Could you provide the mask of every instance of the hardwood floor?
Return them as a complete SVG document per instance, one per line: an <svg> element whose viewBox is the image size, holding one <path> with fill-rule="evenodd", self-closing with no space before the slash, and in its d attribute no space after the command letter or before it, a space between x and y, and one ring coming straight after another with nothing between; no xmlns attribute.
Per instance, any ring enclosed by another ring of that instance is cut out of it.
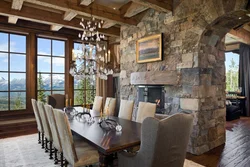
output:
<svg viewBox="0 0 250 167"><path fill-rule="evenodd" d="M202 155L198 156L193 155L188 153L186 158L207 167L217 167L215 166L222 167L250 167L250 118L248 117L241 117L240 119L228 122L227 121L226 128L226 142L225 144L214 149Z"/></svg>

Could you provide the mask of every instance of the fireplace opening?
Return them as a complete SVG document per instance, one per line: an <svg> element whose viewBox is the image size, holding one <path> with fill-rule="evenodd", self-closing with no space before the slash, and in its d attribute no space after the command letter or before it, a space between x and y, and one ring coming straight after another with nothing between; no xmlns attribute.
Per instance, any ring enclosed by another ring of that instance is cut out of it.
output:
<svg viewBox="0 0 250 167"><path fill-rule="evenodd" d="M164 113L164 98L165 100L164 86L160 85L156 85L152 86L146 85L145 86L141 85L142 86L138 86L137 90L138 96L138 101L141 102L145 102L156 103L156 113Z"/></svg>

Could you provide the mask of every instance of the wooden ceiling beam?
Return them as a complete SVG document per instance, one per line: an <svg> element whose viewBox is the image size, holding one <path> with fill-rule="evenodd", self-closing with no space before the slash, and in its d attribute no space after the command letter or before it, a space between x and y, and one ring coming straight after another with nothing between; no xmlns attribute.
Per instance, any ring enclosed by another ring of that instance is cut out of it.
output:
<svg viewBox="0 0 250 167"><path fill-rule="evenodd" d="M248 45L250 44L250 32L244 29L234 30L233 29L231 30L227 33L228 36L233 38L238 41L244 43Z"/></svg>
<svg viewBox="0 0 250 167"><path fill-rule="evenodd" d="M42 34L59 37L69 37L74 39L78 39L78 33L81 31L71 29L63 28L58 31L51 31L50 26L50 25L33 22L24 20L18 20L17 24L13 25L8 23L8 17L4 16L0 16L0 31L6 31L16 33L20 32L25 33L33 32L40 35L41 34Z"/></svg>
<svg viewBox="0 0 250 167"><path fill-rule="evenodd" d="M131 3L129 7L124 15L124 17L126 17L130 18L148 9L149 7L144 6L140 4L135 3Z"/></svg>
<svg viewBox="0 0 250 167"><path fill-rule="evenodd" d="M169 0L168 3L163 2L156 0L131 0L134 2L144 6L150 8L154 9L160 12L164 12L169 13L167 12L172 12L173 9L172 4L172 0Z"/></svg>
<svg viewBox="0 0 250 167"><path fill-rule="evenodd" d="M81 0L80 4L85 6L89 6L94 0Z"/></svg>
<svg viewBox="0 0 250 167"><path fill-rule="evenodd" d="M63 20L69 21L73 19L77 14L77 13L71 10L67 10L69 11L66 11L63 17Z"/></svg>
<svg viewBox="0 0 250 167"><path fill-rule="evenodd" d="M8 23L15 24L17 23L18 19L18 17L14 16L9 16L8 19Z"/></svg>
<svg viewBox="0 0 250 167"><path fill-rule="evenodd" d="M24 0L12 0L12 4L11 9L17 10L21 10L21 9L23 5Z"/></svg>
<svg viewBox="0 0 250 167"><path fill-rule="evenodd" d="M46 7L58 10L65 11L71 10L77 13L77 15L79 15L89 17L91 16L91 14L98 19L106 20L115 22L116 24L125 25L135 25L137 24L136 20L132 19L125 18L120 15L119 11L114 10L110 10L110 8L106 7L96 4L92 4L91 7L87 6L81 6L75 3L75 1L61 0L52 1L50 0L25 0L25 2L27 2L45 7Z"/></svg>
<svg viewBox="0 0 250 167"><path fill-rule="evenodd" d="M53 25L61 25L66 28L78 30L82 30L81 26L79 24L81 19L75 18L70 21L71 22L63 20L61 14L57 13L50 12L39 9L31 8L33 7L24 6L22 7L22 11L13 10L9 10L11 6L11 3L4 1L0 1L0 7L1 5L0 11L0 15L7 16L15 16L19 18L20 19L46 24ZM115 27L111 27L113 28L105 29L99 29L99 32L109 36L120 36L120 29Z"/></svg>
<svg viewBox="0 0 250 167"><path fill-rule="evenodd" d="M117 24L114 22L108 21L104 21L104 23L102 27L103 28L109 28Z"/></svg>
<svg viewBox="0 0 250 167"><path fill-rule="evenodd" d="M60 25L51 25L50 29L52 30L50 31L58 31L64 26Z"/></svg>

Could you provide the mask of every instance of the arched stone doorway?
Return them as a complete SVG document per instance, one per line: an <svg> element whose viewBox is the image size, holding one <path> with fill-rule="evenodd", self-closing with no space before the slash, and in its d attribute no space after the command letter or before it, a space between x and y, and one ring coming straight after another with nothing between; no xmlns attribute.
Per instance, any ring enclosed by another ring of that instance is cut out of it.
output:
<svg viewBox="0 0 250 167"><path fill-rule="evenodd" d="M194 88L198 91L199 111L195 112L196 118L197 121L193 131L190 143L189 152L196 154L201 154L218 146L225 143L225 92L226 88L225 81L225 52L224 37L230 30L248 22L250 22L250 17L246 15L250 12L246 10L247 1L242 1L238 0L230 1L230 4L223 0L215 2L219 7L216 8L217 14L211 15L210 13L213 9L206 11L208 16L210 14L210 22L203 27L198 27L202 29L202 33L197 47L198 51L197 66L198 67L197 74L199 75L201 83ZM223 11L220 13L217 11Z"/></svg>

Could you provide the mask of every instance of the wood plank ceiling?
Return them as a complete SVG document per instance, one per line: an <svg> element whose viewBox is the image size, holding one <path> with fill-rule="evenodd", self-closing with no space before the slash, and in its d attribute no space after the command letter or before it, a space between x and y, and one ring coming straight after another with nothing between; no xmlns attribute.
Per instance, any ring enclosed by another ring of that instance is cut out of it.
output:
<svg viewBox="0 0 250 167"><path fill-rule="evenodd" d="M81 27L79 24L81 18L89 19L92 14L96 19L100 19L104 20L103 28L98 31L110 37L120 37L120 26L123 25L136 26L140 21L140 20L147 10L151 8L161 12L172 12L172 0L0 0L0 16L8 17L8 23L18 25L22 20L45 24L50 26L50 31L60 31L63 29L67 29L81 31Z"/></svg>

